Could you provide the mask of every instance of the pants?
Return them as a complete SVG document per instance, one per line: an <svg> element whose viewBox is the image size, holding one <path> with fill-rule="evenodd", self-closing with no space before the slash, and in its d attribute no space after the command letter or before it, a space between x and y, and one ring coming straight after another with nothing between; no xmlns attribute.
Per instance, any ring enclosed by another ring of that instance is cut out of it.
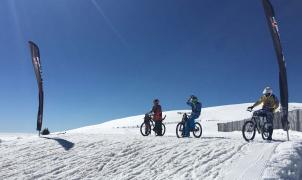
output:
<svg viewBox="0 0 302 180"><path fill-rule="evenodd" d="M162 136L162 121L158 120L159 121L155 121L155 125L154 129L155 133L159 136Z"/></svg>
<svg viewBox="0 0 302 180"><path fill-rule="evenodd" d="M187 120L186 120L184 124L184 128L183 131L184 129L183 136L185 137L189 137L190 135L190 131L193 130L194 130L195 126L195 118L196 120L199 116L200 115L191 114L193 115L189 116Z"/></svg>
<svg viewBox="0 0 302 180"><path fill-rule="evenodd" d="M269 137L267 138L272 139L273 131L273 122L274 116L273 112L263 109L257 111L256 112L255 110L254 115L262 117L266 117L267 122L270 123L271 123L272 127L271 125L268 130L269 132Z"/></svg>

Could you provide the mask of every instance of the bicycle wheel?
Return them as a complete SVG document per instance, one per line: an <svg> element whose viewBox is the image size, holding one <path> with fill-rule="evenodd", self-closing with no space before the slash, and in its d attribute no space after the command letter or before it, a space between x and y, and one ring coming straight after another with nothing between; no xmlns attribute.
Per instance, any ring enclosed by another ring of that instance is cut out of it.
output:
<svg viewBox="0 0 302 180"><path fill-rule="evenodd" d="M162 136L165 134L166 130L166 128L164 124L162 122Z"/></svg>
<svg viewBox="0 0 302 180"><path fill-rule="evenodd" d="M181 122L177 124L176 129L176 134L178 138L184 137L183 136L183 128L184 126L182 122Z"/></svg>
<svg viewBox="0 0 302 180"><path fill-rule="evenodd" d="M151 134L151 125L147 125L144 121L144 123L142 123L140 127L140 131L143 136L147 136Z"/></svg>
<svg viewBox="0 0 302 180"><path fill-rule="evenodd" d="M193 132L193 134L195 138L200 138L202 134L202 127L200 123L196 122L195 121L195 126Z"/></svg>
<svg viewBox="0 0 302 180"><path fill-rule="evenodd" d="M246 121L243 126L242 131L243 138L248 142L254 139L256 131L255 123L252 121Z"/></svg>
<svg viewBox="0 0 302 180"><path fill-rule="evenodd" d="M263 126L262 135L263 140L268 140L269 134L269 130L271 127L272 126L271 123L265 122Z"/></svg>

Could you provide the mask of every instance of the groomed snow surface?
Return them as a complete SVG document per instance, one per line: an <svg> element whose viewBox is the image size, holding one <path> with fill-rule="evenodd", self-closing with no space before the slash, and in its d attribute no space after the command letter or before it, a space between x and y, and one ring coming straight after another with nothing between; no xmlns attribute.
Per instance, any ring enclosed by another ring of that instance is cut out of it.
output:
<svg viewBox="0 0 302 180"><path fill-rule="evenodd" d="M36 135L24 134L0 134L0 179L124 179L228 179L232 180L237 179L302 179L302 133L290 131L291 141L286 141L286 134L281 130L275 130L273 135L274 141L263 141L258 133L253 142L248 143L244 141L240 132L225 133L217 132L217 123L245 119L252 115L245 109L251 104L240 104L206 108L202 110L200 121L203 127L203 134L201 138L176 139L175 134L175 126L181 119L181 115L174 111L165 112L167 132L164 137L157 137L153 134L147 137L141 136L138 127L143 121L143 116L137 116L111 121L98 125L80 128L62 133L55 133L40 138ZM302 104L292 103L290 109L302 109Z"/></svg>

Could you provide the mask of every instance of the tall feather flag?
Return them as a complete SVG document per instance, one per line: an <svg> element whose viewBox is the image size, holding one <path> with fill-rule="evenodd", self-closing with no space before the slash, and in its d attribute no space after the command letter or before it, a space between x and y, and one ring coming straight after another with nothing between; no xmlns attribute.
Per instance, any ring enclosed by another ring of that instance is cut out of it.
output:
<svg viewBox="0 0 302 180"><path fill-rule="evenodd" d="M279 86L280 90L281 110L281 119L282 125L284 130L287 131L287 136L288 134L289 125L288 118L288 89L287 76L286 65L285 61L281 44L279 30L277 22L275 17L275 13L272 5L269 0L262 0L265 13L269 28L272 36L273 42L277 57L277 61L279 66ZM289 135L288 138L289 140Z"/></svg>
<svg viewBox="0 0 302 180"><path fill-rule="evenodd" d="M41 65L39 48L34 42L30 41L29 40L30 52L31 50L32 61L38 85L39 93L39 105L37 119L37 125L36 130L40 132L42 127L43 115L44 94L43 89L43 85L42 72Z"/></svg>

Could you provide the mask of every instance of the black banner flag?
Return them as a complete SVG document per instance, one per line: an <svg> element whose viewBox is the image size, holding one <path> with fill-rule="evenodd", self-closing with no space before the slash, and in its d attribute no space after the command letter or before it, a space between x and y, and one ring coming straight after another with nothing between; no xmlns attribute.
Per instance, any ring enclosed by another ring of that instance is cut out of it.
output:
<svg viewBox="0 0 302 180"><path fill-rule="evenodd" d="M288 87L287 78L286 65L285 61L281 44L278 25L275 16L274 10L272 5L269 0L262 0L269 28L272 36L273 42L277 57L277 59L279 67L279 82L280 92L281 108L282 120L281 118L283 129L287 131L288 131L289 127L288 116Z"/></svg>
<svg viewBox="0 0 302 180"><path fill-rule="evenodd" d="M30 51L31 51L32 61L36 77L38 85L39 93L39 106L37 120L37 126L36 130L40 132L41 130L43 118L43 106L44 100L43 83L41 67L40 54L39 49L37 45L31 41L29 41Z"/></svg>

